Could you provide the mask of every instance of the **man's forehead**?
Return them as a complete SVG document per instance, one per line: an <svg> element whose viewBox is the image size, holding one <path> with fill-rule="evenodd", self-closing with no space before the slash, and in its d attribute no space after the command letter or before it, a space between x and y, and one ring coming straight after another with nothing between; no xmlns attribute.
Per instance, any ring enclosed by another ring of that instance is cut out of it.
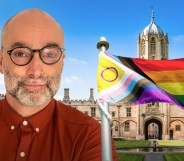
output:
<svg viewBox="0 0 184 161"><path fill-rule="evenodd" d="M52 33L56 31L59 33L57 35L61 38L63 39L64 34L63 33L61 26L50 16L45 12L41 10L35 9L31 9L19 13L10 19L10 20L7 24L6 28L4 30L4 35L2 38L3 40L7 39L11 34L12 36L12 32L21 33L19 32L24 32L26 36L28 30L34 32L34 30L32 29L37 29L41 28L40 32L41 31L48 31L45 33L49 34L50 31ZM32 26L34 26L34 28L29 28Z"/></svg>
<svg viewBox="0 0 184 161"><path fill-rule="evenodd" d="M29 10L23 11L19 13L13 17L11 19L7 25L9 26L10 24L10 26L14 24L38 24L45 23L54 24L59 26L59 24L50 16L45 12L41 10L35 9L31 9Z"/></svg>

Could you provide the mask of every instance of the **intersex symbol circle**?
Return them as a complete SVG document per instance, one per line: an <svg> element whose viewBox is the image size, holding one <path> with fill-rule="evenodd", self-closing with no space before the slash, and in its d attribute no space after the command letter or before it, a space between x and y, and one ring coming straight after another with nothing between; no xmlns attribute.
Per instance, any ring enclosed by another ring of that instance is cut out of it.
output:
<svg viewBox="0 0 184 161"><path fill-rule="evenodd" d="M101 75L102 79L108 82L112 82L116 80L118 77L118 72L116 68L112 67L107 67L106 69L102 70ZM104 77L106 71L107 73L110 69L112 73L113 71L115 74L114 73L114 78L113 78L109 80Z"/></svg>

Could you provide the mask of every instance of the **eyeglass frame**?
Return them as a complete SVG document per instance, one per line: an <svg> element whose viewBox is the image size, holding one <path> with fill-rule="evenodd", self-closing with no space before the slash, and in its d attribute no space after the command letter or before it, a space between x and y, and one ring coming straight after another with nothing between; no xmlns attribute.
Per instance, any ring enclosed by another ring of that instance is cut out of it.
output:
<svg viewBox="0 0 184 161"><path fill-rule="evenodd" d="M8 49L6 53L9 55L11 60L15 65L20 66L24 66L30 63L33 57L34 57L34 53L37 52L39 53L39 56L41 60L44 64L51 65L55 64L56 63L60 60L61 56L64 52L66 49L64 47L62 48L57 45L50 45L46 46L42 47L44 48L38 49L32 49L28 47L19 46L9 50ZM12 58L11 55L13 51L14 50L18 48L25 48L29 50L30 50L31 54L30 60L25 64L21 65L15 63ZM61 53L57 61L53 63L48 63L44 62L41 56L42 51L46 48L50 48L48 47L54 47L60 49Z"/></svg>

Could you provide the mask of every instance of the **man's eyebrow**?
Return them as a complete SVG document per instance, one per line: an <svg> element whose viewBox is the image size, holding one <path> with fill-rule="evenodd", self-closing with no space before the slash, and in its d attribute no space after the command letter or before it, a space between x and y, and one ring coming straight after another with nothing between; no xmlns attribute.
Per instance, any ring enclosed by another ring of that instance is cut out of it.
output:
<svg viewBox="0 0 184 161"><path fill-rule="evenodd" d="M11 45L12 50L13 48L22 47L29 47L29 45L25 43L20 42L16 42ZM56 46L60 47L61 46L57 43L55 42L51 42L49 43L45 43L47 44L42 47L43 48L46 46Z"/></svg>
<svg viewBox="0 0 184 161"><path fill-rule="evenodd" d="M52 43L48 43L44 46L56 46L60 47L60 45L59 44L55 42L50 42Z"/></svg>
<svg viewBox="0 0 184 161"><path fill-rule="evenodd" d="M29 46L25 43L20 42L16 42L12 44L11 47L12 48L21 47L25 47Z"/></svg>

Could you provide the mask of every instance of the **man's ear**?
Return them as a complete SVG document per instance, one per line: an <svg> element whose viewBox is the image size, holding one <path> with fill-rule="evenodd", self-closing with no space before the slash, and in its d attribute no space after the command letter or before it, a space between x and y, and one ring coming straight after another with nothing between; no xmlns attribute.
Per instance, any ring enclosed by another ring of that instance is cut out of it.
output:
<svg viewBox="0 0 184 161"><path fill-rule="evenodd" d="M61 57L62 57L63 60L66 56L64 52Z"/></svg>
<svg viewBox="0 0 184 161"><path fill-rule="evenodd" d="M4 74L3 73L3 64L2 66L3 62L2 64L3 60L3 53L1 48L0 51L0 73Z"/></svg>

